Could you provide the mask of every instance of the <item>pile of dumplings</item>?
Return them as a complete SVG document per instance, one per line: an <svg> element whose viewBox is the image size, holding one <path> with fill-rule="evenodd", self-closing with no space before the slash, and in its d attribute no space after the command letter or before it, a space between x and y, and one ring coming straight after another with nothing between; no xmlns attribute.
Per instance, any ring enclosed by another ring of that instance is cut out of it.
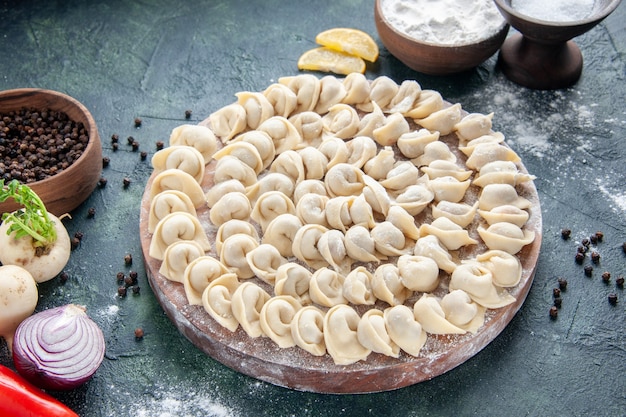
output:
<svg viewBox="0 0 626 417"><path fill-rule="evenodd" d="M503 134L492 130L493 114L465 113L459 104L446 103L437 91L423 90L416 81L395 82L384 75L370 81L358 72L343 78L305 74L282 78L262 92L237 92L236 101L217 110L199 125L182 125L172 130L168 147L154 154L148 227L151 236L149 256L161 261L160 275L183 285L189 305L199 305L219 324L234 333L240 328L251 338L268 337L281 348L298 347L316 356L330 355L337 366L366 360L372 352L396 358L403 353L417 357L430 335L476 333L485 322L486 310L504 307L516 301L506 289L519 285L523 269L517 254L536 237L528 223L532 202L517 193L520 185L535 178L520 169L520 157L504 143ZM208 212L208 221L199 219Z"/></svg>

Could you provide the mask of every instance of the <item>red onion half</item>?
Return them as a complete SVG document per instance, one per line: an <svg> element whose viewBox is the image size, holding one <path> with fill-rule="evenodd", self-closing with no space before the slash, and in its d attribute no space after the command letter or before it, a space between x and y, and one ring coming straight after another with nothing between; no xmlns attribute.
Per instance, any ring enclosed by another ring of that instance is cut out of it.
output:
<svg viewBox="0 0 626 417"><path fill-rule="evenodd" d="M105 343L102 331L94 321L87 316L85 307L70 304L61 307L53 308L34 314L23 321L16 330L13 345L13 358L16 369L27 380L40 388L55 390L68 390L76 388L91 378L102 362L105 350Z"/></svg>

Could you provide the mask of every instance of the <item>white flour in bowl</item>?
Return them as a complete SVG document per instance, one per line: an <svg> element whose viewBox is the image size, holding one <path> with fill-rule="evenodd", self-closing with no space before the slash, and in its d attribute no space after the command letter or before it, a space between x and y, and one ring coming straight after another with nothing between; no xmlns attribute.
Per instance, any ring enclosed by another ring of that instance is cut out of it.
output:
<svg viewBox="0 0 626 417"><path fill-rule="evenodd" d="M590 16L594 10L595 0L524 0L522 1L514 0L511 5L517 11L529 17L554 22L569 22L581 20Z"/></svg>
<svg viewBox="0 0 626 417"><path fill-rule="evenodd" d="M416 40L448 46L457 46L475 43L496 34L501 29L505 22L498 10L493 0L381 0L381 10L384 17L396 30Z"/></svg>

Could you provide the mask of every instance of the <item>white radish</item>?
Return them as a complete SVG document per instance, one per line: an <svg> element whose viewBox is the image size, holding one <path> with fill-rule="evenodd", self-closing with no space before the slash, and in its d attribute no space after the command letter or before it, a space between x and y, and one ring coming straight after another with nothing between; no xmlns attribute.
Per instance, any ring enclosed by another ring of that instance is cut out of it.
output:
<svg viewBox="0 0 626 417"><path fill-rule="evenodd" d="M4 265L0 267L0 337L3 337L6 341L10 351L12 350L13 338L15 331L21 322L33 313L37 304L38 298L38 294L37 285L31 274L23 268L13 265Z"/></svg>

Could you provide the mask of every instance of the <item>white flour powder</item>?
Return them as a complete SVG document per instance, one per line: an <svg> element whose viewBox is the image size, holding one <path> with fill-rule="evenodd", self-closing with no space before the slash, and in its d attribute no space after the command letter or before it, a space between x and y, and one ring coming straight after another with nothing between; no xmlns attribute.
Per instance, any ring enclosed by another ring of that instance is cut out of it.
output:
<svg viewBox="0 0 626 417"><path fill-rule="evenodd" d="M505 22L498 10L493 0L381 0L381 10L383 15L395 29L414 39L427 42L450 46L456 46L474 43L496 34Z"/></svg>
<svg viewBox="0 0 626 417"><path fill-rule="evenodd" d="M581 20L591 15L594 9L595 0L552 0L548 1L544 0L514 0L511 5L514 9L527 16L542 20L556 22L567 22Z"/></svg>

